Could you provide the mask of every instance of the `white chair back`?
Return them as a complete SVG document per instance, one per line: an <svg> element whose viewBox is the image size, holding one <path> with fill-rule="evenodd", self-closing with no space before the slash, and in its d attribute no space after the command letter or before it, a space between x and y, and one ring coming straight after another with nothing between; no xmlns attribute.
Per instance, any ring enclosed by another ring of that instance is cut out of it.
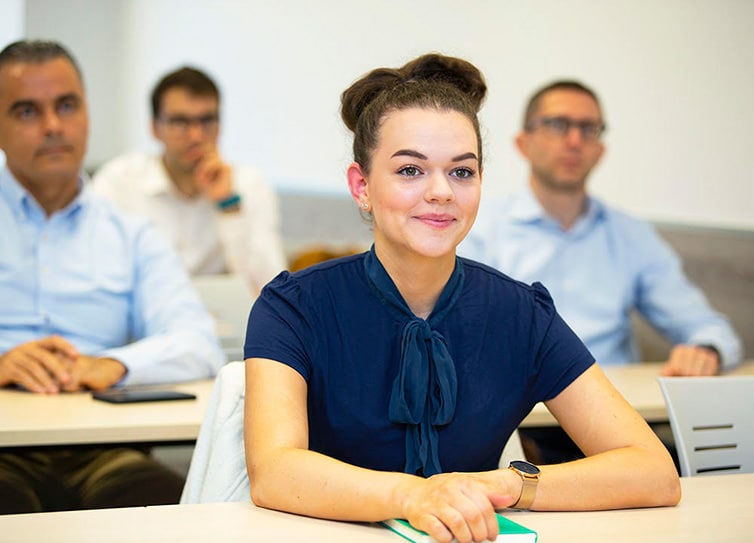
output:
<svg viewBox="0 0 754 543"><path fill-rule="evenodd" d="M711 377L662 377L658 379L665 401L678 454L682 476L713 475L729 473L754 473L754 376L715 376Z"/></svg>
<svg viewBox="0 0 754 543"><path fill-rule="evenodd" d="M250 489L245 460L245 451L243 435L243 425L245 386L245 373L244 362L234 361L223 366L217 376L192 457L180 503L209 503L250 500Z"/></svg>

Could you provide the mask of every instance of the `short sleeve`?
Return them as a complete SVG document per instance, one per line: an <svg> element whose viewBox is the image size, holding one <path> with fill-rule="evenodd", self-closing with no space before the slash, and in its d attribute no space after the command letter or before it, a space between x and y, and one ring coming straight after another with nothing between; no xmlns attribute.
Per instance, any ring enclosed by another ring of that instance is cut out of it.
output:
<svg viewBox="0 0 754 543"><path fill-rule="evenodd" d="M248 320L244 354L245 358L263 358L277 361L289 366L301 374L308 383L311 375L312 361L310 354L316 335L313 331L312 320L315 312L308 310L311 304L293 275L285 270L265 286L253 306Z"/></svg>
<svg viewBox="0 0 754 543"><path fill-rule="evenodd" d="M534 307L531 338L535 354L533 372L530 376L531 392L538 401L546 401L555 397L595 362L594 357L576 334L558 314L551 296L547 290L541 283L536 282L532 285L534 296Z"/></svg>

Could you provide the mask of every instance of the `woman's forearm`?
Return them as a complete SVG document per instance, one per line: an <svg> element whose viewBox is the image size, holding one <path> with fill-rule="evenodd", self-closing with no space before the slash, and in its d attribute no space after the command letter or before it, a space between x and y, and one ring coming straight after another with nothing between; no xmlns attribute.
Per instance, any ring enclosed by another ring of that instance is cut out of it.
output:
<svg viewBox="0 0 754 543"><path fill-rule="evenodd" d="M290 448L275 452L273 457L249 463L252 499L256 505L316 517L343 520L366 521L377 521L401 516L403 511L402 501L412 485L419 485L424 480L419 477L397 472L379 472L357 467L309 450Z"/></svg>
<svg viewBox="0 0 754 543"><path fill-rule="evenodd" d="M541 467L541 473L532 510L595 510L676 505L680 499L680 482L672 460L665 450L647 449L640 446L632 446L612 450L568 463Z"/></svg>

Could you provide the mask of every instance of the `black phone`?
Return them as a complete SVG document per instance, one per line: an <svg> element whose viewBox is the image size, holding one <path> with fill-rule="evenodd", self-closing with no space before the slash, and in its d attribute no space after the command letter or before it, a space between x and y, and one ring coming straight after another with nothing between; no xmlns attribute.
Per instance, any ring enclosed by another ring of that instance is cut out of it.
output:
<svg viewBox="0 0 754 543"><path fill-rule="evenodd" d="M92 397L97 400L105 401L111 403L129 403L180 400L191 400L196 399L196 395L188 393L171 390L140 390L118 389L111 389L109 390L92 392Z"/></svg>

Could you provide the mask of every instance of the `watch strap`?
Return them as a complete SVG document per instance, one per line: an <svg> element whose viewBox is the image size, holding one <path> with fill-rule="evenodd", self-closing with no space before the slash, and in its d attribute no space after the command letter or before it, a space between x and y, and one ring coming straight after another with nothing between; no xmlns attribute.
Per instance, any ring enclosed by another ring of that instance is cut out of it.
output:
<svg viewBox="0 0 754 543"><path fill-rule="evenodd" d="M537 486L539 479L539 473L533 474L527 473L511 465L508 467L522 478L522 488L521 493L517 501L509 507L511 508L528 510L530 509L535 499Z"/></svg>

